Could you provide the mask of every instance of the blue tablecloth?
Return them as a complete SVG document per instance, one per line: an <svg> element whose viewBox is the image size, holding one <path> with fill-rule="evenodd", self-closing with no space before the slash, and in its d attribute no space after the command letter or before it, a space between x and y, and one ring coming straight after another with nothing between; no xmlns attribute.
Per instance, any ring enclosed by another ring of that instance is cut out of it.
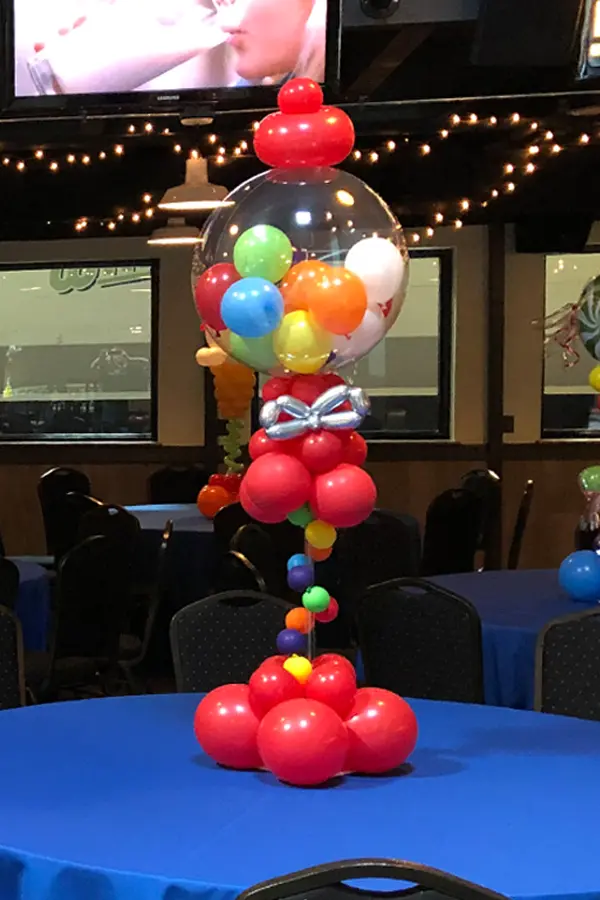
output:
<svg viewBox="0 0 600 900"><path fill-rule="evenodd" d="M50 620L50 585L47 570L36 564L17 559L12 559L19 570L20 580L18 597L15 611L22 625L24 646L26 650L44 651L46 647Z"/></svg>
<svg viewBox="0 0 600 900"><path fill-rule="evenodd" d="M570 599L559 587L557 570L517 570L459 574L430 579L468 599L475 605L482 621L485 693L486 703L520 709L531 709L533 705L535 664L535 650L537 638L544 625L553 618L575 612L583 607Z"/></svg>
<svg viewBox="0 0 600 900"><path fill-rule="evenodd" d="M157 695L47 705L0 713L0 744L2 751L2 814L0 818L0 897L4 900L234 900L238 892L255 882L321 862L360 856L398 857L436 866L523 900L597 900L600 888L596 824L600 805L600 723L487 707L414 701L421 732L409 774L378 777L349 777L333 788L306 790L282 786L269 773L243 773L221 770L202 754L193 736L192 719L198 697Z"/></svg>
<svg viewBox="0 0 600 900"><path fill-rule="evenodd" d="M128 506L128 510L137 517L143 530L162 530L168 518L173 520L175 529L179 531L206 533L212 534L213 526L211 521L202 516L195 504L147 504L149 505Z"/></svg>

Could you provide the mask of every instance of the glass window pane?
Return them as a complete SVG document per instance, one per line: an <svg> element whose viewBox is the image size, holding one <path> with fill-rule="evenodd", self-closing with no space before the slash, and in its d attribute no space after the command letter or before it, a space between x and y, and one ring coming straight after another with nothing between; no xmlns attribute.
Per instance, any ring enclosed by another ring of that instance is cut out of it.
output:
<svg viewBox="0 0 600 900"><path fill-rule="evenodd" d="M544 369L544 380L542 414L542 433L544 437L600 436L600 412L597 402L597 396L588 383L589 372L598 364L588 352L579 338L574 335L572 342L568 341L575 353L571 358L571 364L565 364L561 343L569 330L569 308L577 303L586 285L593 279L600 276L600 253L550 255L546 257L545 288L545 314L547 318L549 342L547 348ZM551 315L556 317L552 323L548 319Z"/></svg>
<svg viewBox="0 0 600 900"><path fill-rule="evenodd" d="M152 319L154 284L152 264L145 263L124 265L60 266L0 270L0 440L152 440L155 436L152 389L153 350L152 343Z"/></svg>

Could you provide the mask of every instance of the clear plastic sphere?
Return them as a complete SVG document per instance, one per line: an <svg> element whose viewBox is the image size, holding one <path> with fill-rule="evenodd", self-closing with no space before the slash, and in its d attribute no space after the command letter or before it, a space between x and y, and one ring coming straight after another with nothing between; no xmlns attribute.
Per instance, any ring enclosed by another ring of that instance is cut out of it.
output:
<svg viewBox="0 0 600 900"><path fill-rule="evenodd" d="M258 371L273 373L287 371L305 374L336 370L366 355L386 334L400 314L408 282L408 256L402 228L385 202L362 181L349 173L331 168L274 169L253 178L235 189L227 198L227 205L214 211L204 229L202 240L194 252L192 275L197 310L209 335L229 354Z"/></svg>

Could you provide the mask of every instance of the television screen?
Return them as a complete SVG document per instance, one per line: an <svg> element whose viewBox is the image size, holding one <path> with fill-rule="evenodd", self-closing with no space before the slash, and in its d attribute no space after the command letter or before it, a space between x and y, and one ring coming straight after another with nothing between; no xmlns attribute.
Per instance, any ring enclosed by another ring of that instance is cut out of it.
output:
<svg viewBox="0 0 600 900"><path fill-rule="evenodd" d="M10 29L14 43L14 95L16 99L77 96L122 95L140 92L168 101L188 92L215 92L221 89L276 85L293 75L307 75L323 83L325 76L327 18L328 0L14 0Z"/></svg>

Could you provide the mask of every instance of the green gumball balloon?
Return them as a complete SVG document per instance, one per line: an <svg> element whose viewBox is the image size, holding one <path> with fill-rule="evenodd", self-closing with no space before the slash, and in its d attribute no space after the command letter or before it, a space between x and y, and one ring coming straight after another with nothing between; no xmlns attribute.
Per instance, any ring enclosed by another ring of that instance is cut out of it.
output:
<svg viewBox="0 0 600 900"><path fill-rule="evenodd" d="M294 525L303 528L314 520L314 516L309 507L307 504L294 511L287 516L289 522Z"/></svg>
<svg viewBox="0 0 600 900"><path fill-rule="evenodd" d="M324 611L328 608L330 600L330 596L327 590L318 586L313 586L305 591L302 597L302 604L310 613L320 613Z"/></svg>
<svg viewBox="0 0 600 900"><path fill-rule="evenodd" d="M273 349L273 334L268 334L259 338L244 338L232 332L230 336L230 353L233 358L253 369L267 372L279 364Z"/></svg>
<svg viewBox="0 0 600 900"><path fill-rule="evenodd" d="M600 465L595 465L582 470L578 477L578 479L581 490L587 493L600 493Z"/></svg>
<svg viewBox="0 0 600 900"><path fill-rule="evenodd" d="M284 232L272 225L256 225L243 232L234 245L233 258L235 268L242 277L259 277L275 283L281 280L290 268L293 260L293 250L290 240Z"/></svg>

